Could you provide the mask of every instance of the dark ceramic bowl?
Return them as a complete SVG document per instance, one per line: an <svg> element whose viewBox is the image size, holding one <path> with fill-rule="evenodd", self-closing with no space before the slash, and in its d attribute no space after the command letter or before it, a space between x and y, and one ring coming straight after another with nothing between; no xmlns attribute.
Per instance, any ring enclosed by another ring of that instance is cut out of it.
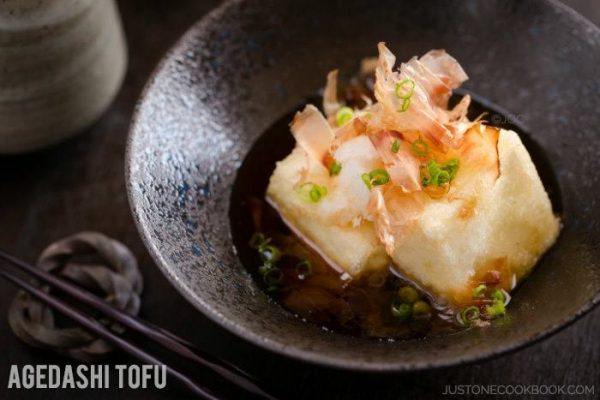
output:
<svg viewBox="0 0 600 400"><path fill-rule="evenodd" d="M127 156L127 181L131 206L141 235L159 267L179 291L204 314L241 337L264 348L302 360L356 370L388 371L416 370L477 360L520 348L562 328L592 308L600 299L600 206L598 202L600 183L600 31L579 15L555 1L482 0L478 1L278 1L251 0L226 2L194 26L165 57L145 89L132 125ZM527 141L542 150L553 180L560 189L552 192L554 205L562 203L563 230L558 241L516 292L510 307L511 323L482 330L473 330L450 336L408 341L387 342L336 334L299 320L272 301L260 290L240 262L233 247L229 216L230 197L237 170L254 142L270 125L323 85L326 72L337 67L348 73L356 70L358 59L376 54L376 42L385 40L401 61L432 48L445 48L460 61L470 76L466 89L504 108L509 118L517 119L531 133Z"/></svg>

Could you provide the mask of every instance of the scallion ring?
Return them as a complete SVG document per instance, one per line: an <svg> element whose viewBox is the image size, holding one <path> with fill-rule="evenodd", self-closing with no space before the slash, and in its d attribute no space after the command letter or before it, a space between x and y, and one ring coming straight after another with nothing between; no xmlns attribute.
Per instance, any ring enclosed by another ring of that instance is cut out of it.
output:
<svg viewBox="0 0 600 400"><path fill-rule="evenodd" d="M266 244L262 246L258 249L261 259L266 263L272 265L278 262L281 258L282 254L280 250L275 246Z"/></svg>
<svg viewBox="0 0 600 400"><path fill-rule="evenodd" d="M506 311L505 308L504 302L500 300L494 300L491 306L487 306L486 308L486 312L489 316L491 318L495 318L504 315Z"/></svg>
<svg viewBox="0 0 600 400"><path fill-rule="evenodd" d="M395 139L391 146L391 151L394 153L398 153L398 152L400 148L400 143L398 139Z"/></svg>
<svg viewBox="0 0 600 400"><path fill-rule="evenodd" d="M257 249L269 243L271 239L270 238L266 238L261 232L255 232L252 236L249 242L249 244L252 248Z"/></svg>
<svg viewBox="0 0 600 400"><path fill-rule="evenodd" d="M373 187L372 186L370 177L369 173L363 173L361 176L362 181L363 181L369 190Z"/></svg>
<svg viewBox="0 0 600 400"><path fill-rule="evenodd" d="M310 191L309 193L311 201L316 202L318 202L321 198L323 196L327 193L327 189L324 187L322 187L315 185Z"/></svg>
<svg viewBox="0 0 600 400"><path fill-rule="evenodd" d="M339 127L344 125L351 120L354 116L354 111L349 107L341 107L336 114L336 125Z"/></svg>
<svg viewBox="0 0 600 400"><path fill-rule="evenodd" d="M308 260L303 260L296 264L295 270L297 275L300 279L304 279L312 274L312 265L310 261Z"/></svg>
<svg viewBox="0 0 600 400"><path fill-rule="evenodd" d="M475 306L471 306L462 310L460 314L461 318L462 321L464 325L469 325L474 321L478 319L479 319L480 314L479 309Z"/></svg>
<svg viewBox="0 0 600 400"><path fill-rule="evenodd" d="M339 175L340 171L341 173L342 166L339 162L335 161L330 165L329 172L331 176L334 176Z"/></svg>
<svg viewBox="0 0 600 400"><path fill-rule="evenodd" d="M455 158L449 160L442 164L442 169L448 172L450 176L450 180L454 179L458 170L460 163L459 164L459 159Z"/></svg>
<svg viewBox="0 0 600 400"><path fill-rule="evenodd" d="M441 186L449 182L450 180L450 175L447 171L443 170L441 170L437 176L437 185L440 186Z"/></svg>
<svg viewBox="0 0 600 400"><path fill-rule="evenodd" d="M421 300L415 302L412 306L412 311L413 315L426 315L431 314L431 308L429 304Z"/></svg>
<svg viewBox="0 0 600 400"><path fill-rule="evenodd" d="M386 184L390 181L390 177L388 173L385 169L381 168L377 168L379 169L375 169L368 173L370 185L373 186L380 186Z"/></svg>
<svg viewBox="0 0 600 400"><path fill-rule="evenodd" d="M411 79L404 79L396 84L395 91L396 96L400 99L405 99L403 100L409 99L413 95L415 87L415 81Z"/></svg>
<svg viewBox="0 0 600 400"><path fill-rule="evenodd" d="M390 177L387 171L383 168L379 168L367 173L362 173L361 178L369 190L374 186L378 186L386 184L390 181Z"/></svg>
<svg viewBox="0 0 600 400"><path fill-rule="evenodd" d="M400 288L398 292L398 296L403 302L412 304L419 300L419 295L417 291L413 287L409 286L404 286Z"/></svg>
<svg viewBox="0 0 600 400"><path fill-rule="evenodd" d="M411 146L412 151L416 156L421 157L426 157L429 152L429 148L428 143L424 142L420 137L412 143Z"/></svg>
<svg viewBox="0 0 600 400"><path fill-rule="evenodd" d="M274 268L274 266L270 264L263 264L265 265L261 265L258 269L259 274L262 276L264 276L270 269Z"/></svg>
<svg viewBox="0 0 600 400"><path fill-rule="evenodd" d="M284 276L282 271L278 268L269 268L263 275L263 279L266 284L270 287L276 286L282 282Z"/></svg>
<svg viewBox="0 0 600 400"><path fill-rule="evenodd" d="M498 289L496 289L492 292L491 296L492 300L502 302L504 305L505 299L505 297L502 291Z"/></svg>
<svg viewBox="0 0 600 400"><path fill-rule="evenodd" d="M428 176L422 176L422 181L424 187L431 185L438 186L442 186L452 181L456 175L459 167L459 159L452 159L440 164L433 160L429 160L425 168L420 172L423 175L424 171Z"/></svg>
<svg viewBox="0 0 600 400"><path fill-rule="evenodd" d="M300 194L306 201L316 203L320 201L323 197L327 195L328 191L326 187L310 182L301 185L299 189Z"/></svg>
<svg viewBox="0 0 600 400"><path fill-rule="evenodd" d="M410 97L405 99L404 98L401 106L399 110L399 112L403 112L407 111L410 105L411 101Z"/></svg>
<svg viewBox="0 0 600 400"><path fill-rule="evenodd" d="M410 304L394 302L391 306L391 311L392 315L402 321L404 321L411 317L412 312L412 308Z"/></svg>
<svg viewBox="0 0 600 400"><path fill-rule="evenodd" d="M473 289L472 296L474 298L478 298L483 296L485 291L487 287L485 284L479 284L478 286Z"/></svg>

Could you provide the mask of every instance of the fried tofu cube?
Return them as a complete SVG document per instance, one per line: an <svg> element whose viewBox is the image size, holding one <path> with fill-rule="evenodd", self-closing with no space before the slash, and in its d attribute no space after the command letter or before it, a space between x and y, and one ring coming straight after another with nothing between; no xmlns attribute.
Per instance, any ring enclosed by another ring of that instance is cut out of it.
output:
<svg viewBox="0 0 600 400"><path fill-rule="evenodd" d="M454 305L466 304L472 299L472 287L489 271L500 271L504 280L503 286L508 290L529 273L543 253L554 243L558 235L560 226L559 220L553 213L551 203L528 152L515 132L500 129L497 145L499 168L499 175L488 189L473 192L471 197L428 203L416 222L401 240L397 240L392 255L395 264L402 273L414 280L437 297L442 298Z"/></svg>
<svg viewBox="0 0 600 400"><path fill-rule="evenodd" d="M363 136L345 143L336 153L336 159L342 162L343 168L332 185L328 172L322 165L312 165L309 171L303 172L307 167L307 159L300 148L296 148L288 157L278 163L267 190L267 199L277 210L287 225L336 269L355 277L367 271L386 269L391 261L379 241L372 222L365 219L363 214L369 199L369 191L360 179L360 173L376 164L377 156L367 137ZM308 173L310 181L328 185L328 194L318 203L308 202L299 195L297 186L301 173Z"/></svg>

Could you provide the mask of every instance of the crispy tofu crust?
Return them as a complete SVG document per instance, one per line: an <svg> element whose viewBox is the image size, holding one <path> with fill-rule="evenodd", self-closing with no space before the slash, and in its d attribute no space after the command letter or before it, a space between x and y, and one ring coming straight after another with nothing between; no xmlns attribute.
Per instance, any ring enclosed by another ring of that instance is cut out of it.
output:
<svg viewBox="0 0 600 400"><path fill-rule="evenodd" d="M508 290L530 272L540 257L556 241L560 225L559 220L553 213L551 203L530 157L517 134L512 131L500 130L497 144L499 164L499 175L490 189L476 193L471 197L458 201L435 202L427 205L417 222L396 245L392 257L399 270L438 296L444 298L452 304L466 304L470 301L473 287L488 270L497 270L503 274L503 286Z"/></svg>
<svg viewBox="0 0 600 400"><path fill-rule="evenodd" d="M267 190L267 199L278 211L288 226L293 230L318 252L335 268L342 272L346 272L352 276L356 276L367 271L372 271L387 268L390 260L383 246L379 242L372 222L364 221L356 227L349 223L341 225L332 224L329 217L319 212L317 205L302 200L298 194L296 185L299 180L302 169L306 167L306 159L303 153L297 149L286 158L278 163L276 168L270 179L270 183ZM313 180L319 181L318 171L313 173Z"/></svg>
<svg viewBox="0 0 600 400"><path fill-rule="evenodd" d="M517 134L513 131L495 130L497 138L498 164L497 178L490 184L468 195L427 202L420 216L395 242L391 257L398 270L437 297L446 300L453 305L465 304L470 300L472 288L486 271L499 269L505 279L503 285L508 290L530 272L540 257L556 240L560 227L559 219L553 214L551 203L530 157ZM306 166L306 156L297 148L285 159L279 162L270 180L266 196L288 225L337 269L355 277L366 272L388 268L390 258L379 240L373 223L363 219L357 224L346 223L340 224L332 223L331 218L321 213L318 205L303 201L298 194L296 186ZM311 171L311 180L318 182L326 179L327 171Z"/></svg>

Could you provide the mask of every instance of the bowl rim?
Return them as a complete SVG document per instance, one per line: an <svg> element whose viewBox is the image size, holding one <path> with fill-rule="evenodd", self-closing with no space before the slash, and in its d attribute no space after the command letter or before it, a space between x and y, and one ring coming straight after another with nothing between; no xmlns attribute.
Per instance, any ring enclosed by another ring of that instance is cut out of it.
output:
<svg viewBox="0 0 600 400"><path fill-rule="evenodd" d="M183 297L205 316L218 325L248 343L273 353L285 356L294 360L299 360L310 364L348 371L378 373L411 372L437 369L489 360L514 352L537 343L570 326L600 303L600 290L576 312L543 330L533 335L505 346L491 348L474 356L465 356L425 362L411 361L386 362L342 359L302 349L266 338L226 318L198 296L173 274L166 260L154 244L149 229L142 222L142 213L133 189L134 184L132 168L134 163L133 145L135 141L141 106L156 83L158 75L177 53L187 46L189 39L207 28L210 23L218 19L232 7L239 5L247 0L227 0L210 11L188 28L184 34L172 45L153 69L139 96L132 114L127 137L125 156L125 180L128 202L136 227L147 250L160 270ZM593 32L600 34L600 28L571 8L558 0L539 0L565 13L577 22L584 25Z"/></svg>

